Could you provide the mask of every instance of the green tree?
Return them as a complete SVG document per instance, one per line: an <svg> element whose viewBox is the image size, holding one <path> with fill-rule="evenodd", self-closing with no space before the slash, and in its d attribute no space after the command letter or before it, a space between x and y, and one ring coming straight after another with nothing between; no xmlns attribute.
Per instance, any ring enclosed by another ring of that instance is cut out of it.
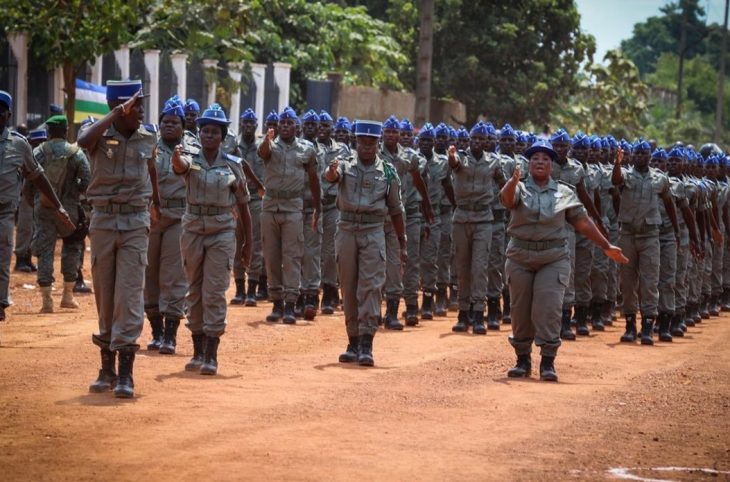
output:
<svg viewBox="0 0 730 482"><path fill-rule="evenodd" d="M39 0L31 2L17 2L10 0L0 0L0 11L4 12L1 22L4 31L24 31L28 33L34 54L45 61L48 68L52 69L60 65L63 71L64 91L67 97L66 112L69 119L73 119L75 107L75 80L81 68L88 62L92 62L98 55L112 51L132 38L132 33L138 28L139 12L146 7L147 2L138 0ZM69 136L74 137L73 127L71 124Z"/></svg>

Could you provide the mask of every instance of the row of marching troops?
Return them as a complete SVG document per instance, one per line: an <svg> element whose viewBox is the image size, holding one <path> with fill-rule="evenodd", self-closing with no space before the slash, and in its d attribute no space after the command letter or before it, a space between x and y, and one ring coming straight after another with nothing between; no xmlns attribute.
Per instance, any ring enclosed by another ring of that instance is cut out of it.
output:
<svg viewBox="0 0 730 482"><path fill-rule="evenodd" d="M326 112L309 111L300 117L291 107L265 117L266 136L257 136L258 115L249 108L239 117L239 136L230 135L226 114L216 103L203 111L194 100L168 99L156 125L142 124L141 84L135 81L110 81L106 91L111 113L82 126L77 145L66 142L66 118L54 114L45 124L46 141L35 131L28 137L38 143L31 154L26 140L6 128L12 99L4 91L0 97L0 119L5 118L3 138L18 146L18 171L30 181L24 195L34 205L42 312L52 312L53 252L57 236L63 238L61 268L64 279L62 307L77 307L72 292L76 286L88 216L99 332L91 338L100 349L102 367L92 392L114 391L120 397L133 396L132 367L145 312L153 333L148 349L175 354L178 326L184 317L192 334L194 354L185 369L213 375L217 370L217 348L226 325L226 292L232 270L237 290L231 303L252 306L265 298L273 303L266 321L294 324L299 316L309 320L344 309L349 343L340 360L373 365L372 341L379 324L394 331L457 310L453 331L480 334L510 323L510 297L504 270L509 217L498 192L515 171L528 175L528 160L522 155L536 140L535 135L480 122L470 130L427 124L416 130L408 120L390 117L382 123L333 118ZM655 328L663 342L682 335L689 326L730 307L730 257L724 257L723 234L728 223L726 158L716 145L704 145L700 151L680 144L661 149L642 139L634 143L558 130L548 139L555 154L551 176L572 189L604 236L621 247L630 262L620 268L579 233L572 232L568 241L572 268L566 284L560 338L569 341L612 324L619 306L627 324L621 341L651 344ZM351 161L367 155L372 148L377 169ZM5 189L9 213L14 213L20 197ZM364 246L376 247L371 256L347 257ZM10 248L3 250L3 274L7 272ZM6 281L1 307L9 306ZM87 197L89 210L80 209L82 196ZM369 235L384 232L383 244ZM381 296L386 300L385 316L381 316ZM366 209L383 201L380 211Z"/></svg>

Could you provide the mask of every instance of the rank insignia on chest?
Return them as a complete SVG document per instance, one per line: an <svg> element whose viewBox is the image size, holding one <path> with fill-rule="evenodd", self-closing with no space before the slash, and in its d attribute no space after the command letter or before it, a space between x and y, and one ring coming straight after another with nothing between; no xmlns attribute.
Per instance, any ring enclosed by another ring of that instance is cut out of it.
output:
<svg viewBox="0 0 730 482"><path fill-rule="evenodd" d="M201 166L193 163L190 167L191 170L201 170Z"/></svg>
<svg viewBox="0 0 730 482"><path fill-rule="evenodd" d="M114 139L110 139L106 141L106 144L110 146L114 146L119 145L119 141Z"/></svg>
<svg viewBox="0 0 730 482"><path fill-rule="evenodd" d="M364 179L362 184L364 188L371 188L372 186L372 181L369 179Z"/></svg>

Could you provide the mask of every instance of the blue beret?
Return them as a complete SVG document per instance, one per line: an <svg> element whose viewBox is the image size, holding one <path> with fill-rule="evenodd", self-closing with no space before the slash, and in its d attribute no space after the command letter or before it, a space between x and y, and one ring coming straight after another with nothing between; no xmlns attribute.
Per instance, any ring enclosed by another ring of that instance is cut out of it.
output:
<svg viewBox="0 0 730 482"><path fill-rule="evenodd" d="M683 148L679 146L674 146L668 153L668 158L677 158L684 159L685 157L685 153Z"/></svg>
<svg viewBox="0 0 730 482"><path fill-rule="evenodd" d="M624 139L622 139L619 143L620 148L625 152L629 152L628 153L632 152L632 146L629 142Z"/></svg>
<svg viewBox="0 0 730 482"><path fill-rule="evenodd" d="M44 129L36 129L30 131L28 137L29 140L47 140L48 136L47 135L47 131Z"/></svg>
<svg viewBox="0 0 730 482"><path fill-rule="evenodd" d="M413 132L414 129L412 124L409 120L408 118L405 118L401 121L400 126L400 130L404 132Z"/></svg>
<svg viewBox="0 0 730 482"><path fill-rule="evenodd" d="M109 80L106 84L106 97L107 101L123 101L132 98L138 91L142 90L142 80Z"/></svg>
<svg viewBox="0 0 730 482"><path fill-rule="evenodd" d="M393 115L391 115L384 121L383 125L383 129L391 129L400 130L400 123L398 119Z"/></svg>
<svg viewBox="0 0 730 482"><path fill-rule="evenodd" d="M633 148L634 152L639 152L650 151L651 149L651 145L645 140L641 138L634 144Z"/></svg>
<svg viewBox="0 0 730 482"><path fill-rule="evenodd" d="M662 148L658 148L652 153L651 158L653 159L657 159L662 161L666 161L668 158L667 152Z"/></svg>
<svg viewBox="0 0 730 482"><path fill-rule="evenodd" d="M334 122L332 117L327 111L323 110L321 110L319 116L320 122L325 123L332 123Z"/></svg>
<svg viewBox="0 0 730 482"><path fill-rule="evenodd" d="M214 124L223 126L227 127L230 123L230 122L227 118L225 113L219 104L214 103L205 110L202 115L197 118L196 122L201 126L209 124Z"/></svg>
<svg viewBox="0 0 730 482"><path fill-rule="evenodd" d="M602 141L600 138L596 138L594 139L593 139L590 145L591 149L597 150L601 150L602 148Z"/></svg>
<svg viewBox="0 0 730 482"><path fill-rule="evenodd" d="M291 119L297 121L298 117L296 111L294 111L294 109L287 105L279 115L279 121L281 121L287 119Z"/></svg>
<svg viewBox="0 0 730 482"><path fill-rule="evenodd" d="M525 157L529 159L534 153L539 152L544 152L548 154L554 161L557 157L557 153L553 150L552 145L548 140L544 139L537 139L524 153Z"/></svg>
<svg viewBox="0 0 730 482"><path fill-rule="evenodd" d="M512 126L508 123L504 125L500 131L500 137L516 137L516 134Z"/></svg>
<svg viewBox="0 0 730 482"><path fill-rule="evenodd" d="M469 139L469 132L463 127L462 127L457 130L456 134L456 138L461 139Z"/></svg>
<svg viewBox="0 0 730 482"><path fill-rule="evenodd" d="M184 118L184 106L179 98L175 95L166 101L161 112L160 117L167 115L175 115Z"/></svg>
<svg viewBox="0 0 730 482"><path fill-rule="evenodd" d="M569 134L563 129L561 128L554 132L553 134L550 138L551 143L560 142L568 143L570 142L570 138Z"/></svg>
<svg viewBox="0 0 730 482"><path fill-rule="evenodd" d="M198 103L195 99L189 98L185 103L185 104L184 108L185 112L194 112L199 113L201 109Z"/></svg>
<svg viewBox="0 0 730 482"><path fill-rule="evenodd" d="M486 135L491 136L496 136L497 132L495 128L491 122L485 122L487 123L479 122L485 127L486 131Z"/></svg>
<svg viewBox="0 0 730 482"><path fill-rule="evenodd" d="M257 120L257 116L255 112L252 108L248 107L240 116L240 120L251 120L255 121Z"/></svg>
<svg viewBox="0 0 730 482"><path fill-rule="evenodd" d="M528 139L528 134L523 132L521 132L517 135L516 140L519 143L527 143Z"/></svg>
<svg viewBox="0 0 730 482"><path fill-rule="evenodd" d="M302 122L314 122L318 123L319 121L319 117L317 113L313 110L310 109L310 110L305 113L302 117Z"/></svg>
<svg viewBox="0 0 730 482"><path fill-rule="evenodd" d="M488 135L489 131L489 125L485 124L480 121L481 122L479 122L473 126L470 132L470 136L480 135L484 136ZM492 125L492 130L494 129Z"/></svg>
<svg viewBox="0 0 730 482"><path fill-rule="evenodd" d="M532 133L529 133L527 137L527 143L530 145L534 144L538 138L536 134Z"/></svg>
<svg viewBox="0 0 730 482"><path fill-rule="evenodd" d="M457 133L456 129L450 126L449 127L449 137L452 138L456 138Z"/></svg>
<svg viewBox="0 0 730 482"><path fill-rule="evenodd" d="M706 159L705 164L705 165L710 166L710 165L719 166L719 160L717 155L711 155Z"/></svg>
<svg viewBox="0 0 730 482"><path fill-rule="evenodd" d="M723 155L721 156L720 157L720 166L722 167L726 167L730 166L730 156Z"/></svg>
<svg viewBox="0 0 730 482"><path fill-rule="evenodd" d="M382 133L382 123L374 121L364 120L357 120L355 123L355 135L357 136L380 137Z"/></svg>
<svg viewBox="0 0 730 482"><path fill-rule="evenodd" d="M80 125L82 126L90 124L92 124L98 120L92 116L88 116L81 121Z"/></svg>
<svg viewBox="0 0 730 482"><path fill-rule="evenodd" d="M434 129L434 135L438 137L439 136L443 136L448 137L449 135L449 129L447 125L443 123L439 123Z"/></svg>
<svg viewBox="0 0 730 482"><path fill-rule="evenodd" d="M610 149L610 144L608 138L604 137L601 140L601 148L604 149Z"/></svg>
<svg viewBox="0 0 730 482"><path fill-rule="evenodd" d="M337 119L335 126L334 125L335 130L348 130L348 132L351 128L350 120L346 117L342 116Z"/></svg>
<svg viewBox="0 0 730 482"><path fill-rule="evenodd" d="M419 138L428 139L433 139L435 136L434 130L430 123L426 123L420 130L418 136Z"/></svg>
<svg viewBox="0 0 730 482"><path fill-rule="evenodd" d="M49 105L49 112L52 114L63 114L63 109L61 106L52 103L52 104Z"/></svg>
<svg viewBox="0 0 730 482"><path fill-rule="evenodd" d="M265 122L277 122L279 121L279 117L278 113L272 110L266 117L265 120Z"/></svg>
<svg viewBox="0 0 730 482"><path fill-rule="evenodd" d="M572 147L578 149L585 149L590 147L590 140L586 135L582 134L576 134L573 139L572 143Z"/></svg>
<svg viewBox="0 0 730 482"><path fill-rule="evenodd" d="M0 103L2 103L6 105L8 109L12 109L13 101L12 102L12 97L8 92L1 90L0 91Z"/></svg>

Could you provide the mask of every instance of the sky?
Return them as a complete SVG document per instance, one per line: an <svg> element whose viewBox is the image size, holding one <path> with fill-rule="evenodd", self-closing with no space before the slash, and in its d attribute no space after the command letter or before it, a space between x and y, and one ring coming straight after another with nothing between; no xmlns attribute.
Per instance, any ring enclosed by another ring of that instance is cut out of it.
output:
<svg viewBox="0 0 730 482"><path fill-rule="evenodd" d="M600 62L607 51L620 46L621 40L631 37L634 24L644 21L647 17L660 15L659 7L671 2L668 0L575 0L581 17L581 29L593 35L596 39L596 53L594 57L594 61ZM723 23L725 0L701 0L700 5L705 9L708 23Z"/></svg>

